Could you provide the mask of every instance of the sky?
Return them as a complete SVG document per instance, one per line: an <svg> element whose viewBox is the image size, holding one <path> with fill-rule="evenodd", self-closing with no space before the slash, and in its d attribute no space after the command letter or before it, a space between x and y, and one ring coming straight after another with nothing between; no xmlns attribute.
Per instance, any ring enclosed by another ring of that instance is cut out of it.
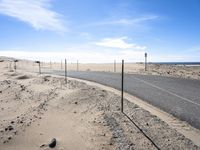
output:
<svg viewBox="0 0 200 150"><path fill-rule="evenodd" d="M144 61L144 53L148 52L148 62L200 62L200 1L198 0L0 0L0 56L8 56L26 59L45 61L59 61L65 58L72 62L78 61L85 63L102 63L113 62L113 60L121 61L122 58L127 62L139 62Z"/></svg>

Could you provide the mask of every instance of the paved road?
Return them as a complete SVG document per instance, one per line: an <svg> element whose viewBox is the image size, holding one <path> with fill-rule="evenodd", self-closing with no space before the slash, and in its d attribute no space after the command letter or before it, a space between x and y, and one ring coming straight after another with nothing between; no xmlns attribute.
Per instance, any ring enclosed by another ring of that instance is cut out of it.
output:
<svg viewBox="0 0 200 150"><path fill-rule="evenodd" d="M148 75L141 75L125 74L124 81L125 81L124 86L125 91L146 101L179 118L182 120L186 121L196 128L200 129L200 80L193 80L167 77ZM121 75L117 73L93 72L83 72L68 72L68 76L76 78L84 79L92 81L113 87L120 90L121 88ZM55 73L60 75L64 75L64 72L56 71Z"/></svg>

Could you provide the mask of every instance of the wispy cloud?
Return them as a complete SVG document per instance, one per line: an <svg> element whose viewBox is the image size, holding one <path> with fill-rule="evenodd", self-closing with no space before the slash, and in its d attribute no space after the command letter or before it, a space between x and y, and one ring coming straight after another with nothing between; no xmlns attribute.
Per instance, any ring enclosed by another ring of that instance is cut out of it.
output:
<svg viewBox="0 0 200 150"><path fill-rule="evenodd" d="M145 46L140 46L136 44L132 43L129 43L125 41L128 38L126 37L121 37L119 38L105 38L98 42L96 42L93 44L100 46L112 48L127 49L143 50L147 49L146 48Z"/></svg>
<svg viewBox="0 0 200 150"><path fill-rule="evenodd" d="M159 17L155 15L146 15L148 16L143 16L136 18L124 18L114 19L110 19L98 22L88 24L90 25L88 26L93 26L97 25L95 26L106 25L118 25L129 26L133 26L140 25L142 23L152 21L158 19Z"/></svg>
<svg viewBox="0 0 200 150"><path fill-rule="evenodd" d="M21 21L25 22L29 24L33 27L38 30L49 30L58 32L62 32L66 31L66 29L63 24L59 14L54 11L50 10L50 4L51 0L1 0L0 3L0 13L6 15L19 19Z"/></svg>
<svg viewBox="0 0 200 150"><path fill-rule="evenodd" d="M200 45L196 46L194 46L188 49L187 51L192 52L190 53L196 52L200 52Z"/></svg>

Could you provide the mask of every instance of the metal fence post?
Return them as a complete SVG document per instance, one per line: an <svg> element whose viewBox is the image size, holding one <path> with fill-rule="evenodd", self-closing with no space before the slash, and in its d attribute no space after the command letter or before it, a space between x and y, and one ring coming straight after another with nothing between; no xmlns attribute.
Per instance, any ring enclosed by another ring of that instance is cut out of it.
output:
<svg viewBox="0 0 200 150"><path fill-rule="evenodd" d="M114 60L114 72L116 72L116 60Z"/></svg>
<svg viewBox="0 0 200 150"><path fill-rule="evenodd" d="M14 60L14 69L16 73L17 67L16 62L17 64L18 60Z"/></svg>
<svg viewBox="0 0 200 150"><path fill-rule="evenodd" d="M62 59L61 61L61 71L62 69Z"/></svg>
<svg viewBox="0 0 200 150"><path fill-rule="evenodd" d="M79 64L77 59L77 71L79 71L79 65L78 67Z"/></svg>
<svg viewBox="0 0 200 150"><path fill-rule="evenodd" d="M41 63L39 61L39 74L41 74Z"/></svg>
<svg viewBox="0 0 200 150"><path fill-rule="evenodd" d="M52 62L50 60L50 69L52 69Z"/></svg>
<svg viewBox="0 0 200 150"><path fill-rule="evenodd" d="M147 71L147 53L145 53L145 71Z"/></svg>
<svg viewBox="0 0 200 150"><path fill-rule="evenodd" d="M35 63L37 63L39 67L39 74L41 74L41 65L40 67L41 62L39 61L35 61Z"/></svg>
<svg viewBox="0 0 200 150"><path fill-rule="evenodd" d="M11 72L11 61L9 61L9 68Z"/></svg>
<svg viewBox="0 0 200 150"><path fill-rule="evenodd" d="M65 58L65 83L67 83L67 60Z"/></svg>
<svg viewBox="0 0 200 150"><path fill-rule="evenodd" d="M121 78L121 111L123 114L123 101L124 97L123 99L124 89L124 60L122 60L122 71L121 75L122 73Z"/></svg>

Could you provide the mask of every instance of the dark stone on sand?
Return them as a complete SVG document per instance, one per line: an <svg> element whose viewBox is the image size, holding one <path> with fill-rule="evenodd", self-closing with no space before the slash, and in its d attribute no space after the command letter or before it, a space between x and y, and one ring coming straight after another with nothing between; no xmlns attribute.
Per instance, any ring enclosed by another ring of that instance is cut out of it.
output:
<svg viewBox="0 0 200 150"><path fill-rule="evenodd" d="M50 148L54 148L56 145L56 139L54 137L49 144L49 145Z"/></svg>
<svg viewBox="0 0 200 150"><path fill-rule="evenodd" d="M25 75L23 75L16 78L21 80L25 79L29 79L29 76Z"/></svg>
<svg viewBox="0 0 200 150"><path fill-rule="evenodd" d="M4 144L9 142L6 140L2 142L4 143Z"/></svg>
<svg viewBox="0 0 200 150"><path fill-rule="evenodd" d="M75 102L75 104L78 104L78 102Z"/></svg>
<svg viewBox="0 0 200 150"><path fill-rule="evenodd" d="M0 91L1 94L3 92L1 91Z"/></svg>
<svg viewBox="0 0 200 150"><path fill-rule="evenodd" d="M9 132L10 131L14 129L13 126L9 125L8 128Z"/></svg>
<svg viewBox="0 0 200 150"><path fill-rule="evenodd" d="M46 146L46 144L43 144L39 147L41 148Z"/></svg>
<svg viewBox="0 0 200 150"><path fill-rule="evenodd" d="M12 132L16 135L17 135L17 131Z"/></svg>

